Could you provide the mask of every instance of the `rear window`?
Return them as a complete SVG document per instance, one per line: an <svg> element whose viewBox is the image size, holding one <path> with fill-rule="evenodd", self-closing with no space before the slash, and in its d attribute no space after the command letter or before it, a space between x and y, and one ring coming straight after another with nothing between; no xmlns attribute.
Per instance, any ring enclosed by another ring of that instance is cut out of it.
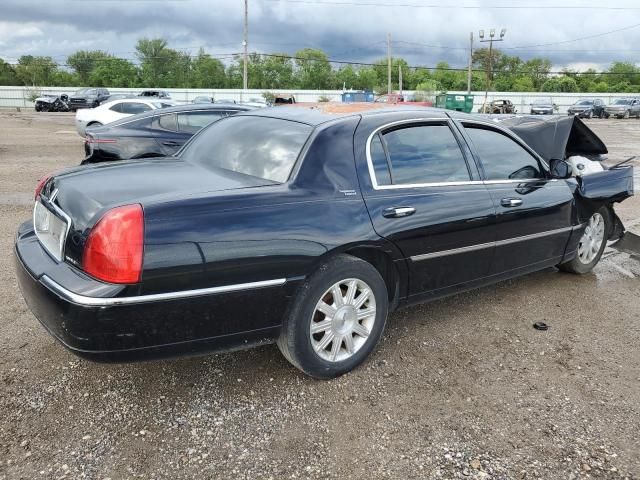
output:
<svg viewBox="0 0 640 480"><path fill-rule="evenodd" d="M309 125L275 118L244 116L233 116L214 123L204 129L187 144L180 155L183 160L208 167L216 167L281 183L287 180L304 145L312 130Z"/></svg>

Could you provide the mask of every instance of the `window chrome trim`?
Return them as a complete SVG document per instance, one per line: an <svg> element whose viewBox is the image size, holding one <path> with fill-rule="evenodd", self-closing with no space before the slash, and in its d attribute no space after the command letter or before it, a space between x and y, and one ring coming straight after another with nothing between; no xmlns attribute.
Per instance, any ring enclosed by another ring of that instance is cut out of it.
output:
<svg viewBox="0 0 640 480"><path fill-rule="evenodd" d="M160 301L180 299L234 292L276 286L282 286L288 281L284 278L262 281L221 286L190 290L126 297L111 297L105 298L85 296L71 291L56 282L46 275L43 275L40 280L42 284L55 294L68 301L83 306L112 306L138 304Z"/></svg>
<svg viewBox="0 0 640 480"><path fill-rule="evenodd" d="M435 258L469 252L493 247L497 247L535 239L573 231L583 227L583 224L574 226L551 230L502 240L446 250L413 256L409 258L414 262Z"/></svg>
<svg viewBox="0 0 640 480"><path fill-rule="evenodd" d="M437 117L427 118L422 117L418 118L406 119L388 123L373 130L368 137L366 143L366 158L370 179L374 190L387 190L441 186L452 186L476 184L483 184L479 181L444 182L413 184L378 185L371 156L371 143L375 135L385 129L401 125L421 123L431 123L446 122L448 127L451 129L451 123L449 117Z"/></svg>

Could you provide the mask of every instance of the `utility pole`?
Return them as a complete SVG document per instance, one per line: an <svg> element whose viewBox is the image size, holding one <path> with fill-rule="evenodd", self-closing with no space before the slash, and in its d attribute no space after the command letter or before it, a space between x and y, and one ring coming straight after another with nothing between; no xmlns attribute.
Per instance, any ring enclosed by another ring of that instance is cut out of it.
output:
<svg viewBox="0 0 640 480"><path fill-rule="evenodd" d="M391 35L392 34L388 33L387 40L387 50L388 72L388 94L392 94L391 72Z"/></svg>
<svg viewBox="0 0 640 480"><path fill-rule="evenodd" d="M467 91L468 89L468 94L471 94L472 71L472 66L473 44L473 32L470 32L470 47L469 54L468 71L468 75L467 82L468 86Z"/></svg>
<svg viewBox="0 0 640 480"><path fill-rule="evenodd" d="M479 31L480 42L490 42L489 51L489 56L487 68L486 90L482 109L482 113L486 113L486 108L488 93L489 88L490 88L492 72L492 48L493 42L503 41L506 33L506 29L502 28L500 32L500 36L498 40L494 38L496 33L495 29L491 29L489 35L489 39L484 40L484 30Z"/></svg>
<svg viewBox="0 0 640 480"><path fill-rule="evenodd" d="M402 69L402 65L400 64L398 65L399 71L399 95L402 96L403 90L403 82Z"/></svg>
<svg viewBox="0 0 640 480"><path fill-rule="evenodd" d="M244 0L244 38L243 43L244 51L243 74L243 89L245 93L248 88L248 0Z"/></svg>

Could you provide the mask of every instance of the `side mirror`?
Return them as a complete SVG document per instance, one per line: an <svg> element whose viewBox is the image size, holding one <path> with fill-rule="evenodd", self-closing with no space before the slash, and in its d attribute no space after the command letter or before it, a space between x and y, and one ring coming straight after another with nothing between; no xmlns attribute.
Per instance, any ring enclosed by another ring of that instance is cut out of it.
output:
<svg viewBox="0 0 640 480"><path fill-rule="evenodd" d="M561 179L565 179L571 177L571 169L569 164L565 160L557 159L551 159L549 167L550 167L550 174L552 178Z"/></svg>

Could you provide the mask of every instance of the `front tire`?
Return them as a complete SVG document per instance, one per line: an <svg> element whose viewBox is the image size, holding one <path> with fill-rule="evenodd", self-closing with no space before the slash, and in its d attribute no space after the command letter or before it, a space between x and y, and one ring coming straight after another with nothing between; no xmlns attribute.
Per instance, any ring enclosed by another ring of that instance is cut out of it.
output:
<svg viewBox="0 0 640 480"><path fill-rule="evenodd" d="M300 289L284 322L277 345L287 360L303 372L317 378L333 378L348 372L360 365L372 351L381 337L388 313L388 294L385 282L374 266L360 259L347 255L338 255L320 266L308 279Z"/></svg>
<svg viewBox="0 0 640 480"><path fill-rule="evenodd" d="M630 112L628 111L627 110L624 114L623 118L625 119L629 119L630 117Z"/></svg>
<svg viewBox="0 0 640 480"><path fill-rule="evenodd" d="M609 213L606 207L602 207L590 217L584 232L579 242L578 248L578 252L575 258L568 262L559 265L558 268L563 271L576 274L584 274L589 272L593 269L600 259L605 249L607 240L611 231L611 221Z"/></svg>

